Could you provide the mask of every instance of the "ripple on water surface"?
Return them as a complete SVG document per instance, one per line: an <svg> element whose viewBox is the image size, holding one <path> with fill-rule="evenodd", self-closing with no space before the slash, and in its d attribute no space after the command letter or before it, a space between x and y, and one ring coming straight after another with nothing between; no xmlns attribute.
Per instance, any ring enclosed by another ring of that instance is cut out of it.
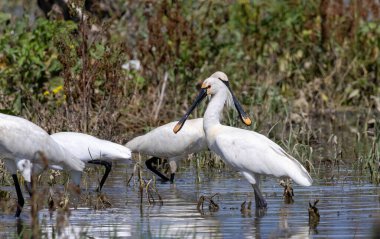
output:
<svg viewBox="0 0 380 239"><path fill-rule="evenodd" d="M94 210L90 208L81 206L76 209L71 210L71 214L62 230L61 235L85 235L97 238L122 237L163 237L232 238L276 238L280 237L319 238L366 238L370 237L375 223L379 221L380 209L379 196L379 188L346 176L343 180L336 180L332 183L316 180L312 187L302 187L294 185L295 196L293 204L285 204L282 197L282 190L276 179L268 178L264 179L261 186L268 203L268 208L265 213L248 212L240 213L240 206L243 201L254 200L252 189L248 183L236 173L227 171L208 175L201 174L200 178L205 181L196 184L194 169L187 169L177 174L177 180L175 185L158 183L157 187L164 201L163 206L149 206L144 198L143 206L139 203L137 187L126 186L126 178L131 172L123 167L115 167L103 190L112 203L112 207L104 210ZM30 208L27 202L22 215L22 220L17 223L12 214L0 215L0 237L15 237L18 231L22 231L22 226L30 224L29 212ZM45 236L52 238L54 233L58 233L56 222L57 212L53 213L51 219L47 209L42 209L39 214ZM220 208L218 212L209 212L205 203L205 214L199 213L196 208L198 198L202 195L211 196L216 193L220 194L214 197ZM308 216L309 201L313 202L316 198L320 200L317 206L321 215L320 222L315 229L309 227ZM2 187L1 190L13 191L13 187ZM95 188L95 183L98 179L93 179L94 184L91 189Z"/></svg>

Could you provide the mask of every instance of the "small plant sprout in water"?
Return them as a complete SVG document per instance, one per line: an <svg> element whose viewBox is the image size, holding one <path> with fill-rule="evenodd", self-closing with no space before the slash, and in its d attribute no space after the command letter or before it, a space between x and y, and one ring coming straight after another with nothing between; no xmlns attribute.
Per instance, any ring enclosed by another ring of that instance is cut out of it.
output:
<svg viewBox="0 0 380 239"><path fill-rule="evenodd" d="M316 199L313 204L313 206L309 201L309 207L308 211L309 217L309 225L310 229L315 229L318 225L320 220L320 216L318 208L317 209L316 205L319 201L319 199Z"/></svg>
<svg viewBox="0 0 380 239"><path fill-rule="evenodd" d="M280 180L280 186L284 187L283 197L286 204L291 204L295 201L293 200L294 192L292 187L292 183L290 179Z"/></svg>
<svg viewBox="0 0 380 239"><path fill-rule="evenodd" d="M243 215L250 215L251 211L251 207L252 203L250 200L247 205L246 201L244 201L241 205L241 210L240 210Z"/></svg>
<svg viewBox="0 0 380 239"><path fill-rule="evenodd" d="M219 210L219 205L212 199L216 196L219 196L219 193L217 193L210 197L208 197L203 195L201 196L200 197L197 204L197 208L198 212L199 212L203 215L205 214L204 211L204 202L207 201L209 202L209 206L208 207L210 212L215 212Z"/></svg>

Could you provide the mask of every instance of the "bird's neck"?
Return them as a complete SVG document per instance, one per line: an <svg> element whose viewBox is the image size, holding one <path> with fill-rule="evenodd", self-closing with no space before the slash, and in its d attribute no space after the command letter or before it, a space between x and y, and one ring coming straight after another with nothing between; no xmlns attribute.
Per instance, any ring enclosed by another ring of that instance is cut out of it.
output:
<svg viewBox="0 0 380 239"><path fill-rule="evenodd" d="M204 122L204 129L206 133L208 129L209 129L216 125L219 125L222 114L223 108L228 96L226 91L221 91L212 96L204 115L204 119L203 124Z"/></svg>

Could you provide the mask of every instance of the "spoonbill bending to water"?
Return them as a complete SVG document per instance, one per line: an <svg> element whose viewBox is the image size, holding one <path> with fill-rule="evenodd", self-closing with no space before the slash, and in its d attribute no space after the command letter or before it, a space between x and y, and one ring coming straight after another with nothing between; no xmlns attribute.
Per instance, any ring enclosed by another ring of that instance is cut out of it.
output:
<svg viewBox="0 0 380 239"><path fill-rule="evenodd" d="M242 120L246 125L250 125L251 121L232 92L226 74L222 72L216 72L203 82L200 93L193 104L187 112L173 129L176 134L182 127L190 114L206 95L211 95L211 99L205 112L203 120L204 129L208 146L211 150L220 156L224 161L242 174L253 186L255 197L256 208L266 208L267 204L259 189L259 183L260 175L271 175L277 177L291 178L298 184L304 186L310 186L312 183L312 179L304 167L294 158L287 153L278 145L265 136L255 132L238 128L221 125L220 118L225 102L233 102Z"/></svg>
<svg viewBox="0 0 380 239"><path fill-rule="evenodd" d="M105 140L100 139L90 135L81 133L73 132L61 132L50 135L57 143L63 147L68 150L78 158L86 163L103 165L106 170L96 191L100 192L111 170L112 166L111 160L121 159L126 160L131 159L131 151L126 147L122 145ZM81 176L81 172L77 172L75 175L70 175L80 181Z"/></svg>
<svg viewBox="0 0 380 239"><path fill-rule="evenodd" d="M131 149L135 153L140 153L152 156L154 156L145 162L148 169L149 169L160 177L165 181L169 180L173 183L176 170L177 170L177 162L185 158L190 154L199 152L207 149L207 144L203 128L203 121L202 117L197 119L189 120L181 132L175 135L173 134L172 129L178 122L172 122L156 128L144 135L135 138L128 142L125 146ZM168 158L171 171L170 179L158 171L152 164L161 158Z"/></svg>
<svg viewBox="0 0 380 239"><path fill-rule="evenodd" d="M68 151L59 145L52 139L48 133L38 126L27 120L19 117L2 114L0 112L0 157L4 162L7 169L11 174L14 181L18 200L18 205L15 217L19 217L24 204L24 200L16 173L17 169L21 172L27 182L31 182L31 175L32 171L31 162L35 162L37 164L44 164L44 162L38 162L37 159L47 159L49 165L50 164L58 165L72 174L83 171L84 163ZM80 181L74 181L75 184L79 185Z"/></svg>

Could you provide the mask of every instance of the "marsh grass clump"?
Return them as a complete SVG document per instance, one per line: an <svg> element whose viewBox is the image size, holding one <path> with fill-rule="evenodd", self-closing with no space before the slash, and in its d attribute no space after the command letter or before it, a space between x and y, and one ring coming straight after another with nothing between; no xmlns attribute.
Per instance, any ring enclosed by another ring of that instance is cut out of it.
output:
<svg viewBox="0 0 380 239"><path fill-rule="evenodd" d="M133 178L133 186L138 188L138 192L141 206L144 202L144 198L146 198L146 202L147 201L149 205L163 205L163 200L157 188L156 183L155 177L152 179L146 179L143 175L143 171L144 167L143 167L141 162L141 158L139 158L139 161L135 163L133 172L127 181L127 186L129 186ZM137 181L136 179L137 176ZM145 193L145 197L144 196Z"/></svg>
<svg viewBox="0 0 380 239"><path fill-rule="evenodd" d="M189 156L185 162L185 166L190 165L188 166L193 166L197 169L198 175L201 170L215 170L217 171L224 168L226 166L222 159L217 155L213 153L210 151L200 152L202 153L193 154L189 155Z"/></svg>
<svg viewBox="0 0 380 239"><path fill-rule="evenodd" d="M379 143L376 139L376 141L373 141L372 145L368 152L359 158L359 162L361 171L365 170L369 176L370 178L370 182L377 185L380 183L380 156Z"/></svg>
<svg viewBox="0 0 380 239"><path fill-rule="evenodd" d="M363 137L357 137L357 149L356 154L357 160L354 162L353 167L355 169L362 175L368 175L371 183L378 185L380 182L380 133L379 135L380 130L379 123L373 120L373 125L368 126L368 122L364 125L364 129L365 133Z"/></svg>

